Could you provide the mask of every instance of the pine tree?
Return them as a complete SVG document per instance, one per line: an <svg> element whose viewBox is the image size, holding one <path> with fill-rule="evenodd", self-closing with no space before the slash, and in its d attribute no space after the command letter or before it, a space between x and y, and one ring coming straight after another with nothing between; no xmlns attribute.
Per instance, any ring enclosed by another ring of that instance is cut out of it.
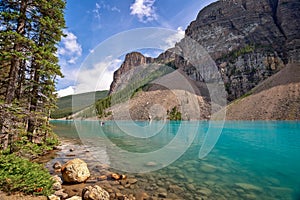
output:
<svg viewBox="0 0 300 200"><path fill-rule="evenodd" d="M23 124L23 129L27 134L29 142L33 142L33 135L40 135L47 136L48 128L48 118L50 110L54 108L56 98L55 93L55 82L57 76L62 76L56 53L57 51L57 45L61 39L65 26L64 11L66 3L64 0L21 0L17 1L13 0L0 0L0 20L1 24L0 31L0 47L1 53L0 62L1 66L0 71L1 72L0 79L0 99L7 105L21 107L26 117L22 116L21 124ZM2 123L0 118L0 134L5 134Z"/></svg>

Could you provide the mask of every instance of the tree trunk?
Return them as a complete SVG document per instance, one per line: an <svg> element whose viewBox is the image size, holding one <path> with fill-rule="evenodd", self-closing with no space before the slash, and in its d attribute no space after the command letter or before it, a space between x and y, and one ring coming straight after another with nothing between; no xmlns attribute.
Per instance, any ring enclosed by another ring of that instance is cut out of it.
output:
<svg viewBox="0 0 300 200"><path fill-rule="evenodd" d="M7 104L11 104L15 97L16 87L19 69L21 60L18 56L14 55L11 61L10 71L9 75L9 79L7 88L5 100ZM16 32L22 36L24 36L25 32L26 17L27 1L28 0L22 0L21 3L20 8L20 12L18 20L17 29L17 31ZM22 44L21 44L17 41L15 45L14 46L14 51L19 52L23 51L22 50Z"/></svg>
<svg viewBox="0 0 300 200"><path fill-rule="evenodd" d="M37 111L38 101L38 96L39 96L38 92L39 88L38 83L39 85L40 77L39 70L40 68L38 64L35 64L35 62L33 59L32 67L34 70L33 81L33 85L31 94L30 107L30 111L31 115ZM32 142L32 136L36 129L36 116L32 116L29 118L28 125L28 137L31 142Z"/></svg>

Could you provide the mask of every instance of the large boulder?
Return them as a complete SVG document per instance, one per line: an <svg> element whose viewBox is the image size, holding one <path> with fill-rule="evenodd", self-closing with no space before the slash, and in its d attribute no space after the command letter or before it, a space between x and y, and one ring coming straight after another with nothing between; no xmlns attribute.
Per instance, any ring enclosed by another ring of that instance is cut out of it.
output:
<svg viewBox="0 0 300 200"><path fill-rule="evenodd" d="M66 163L62 166L61 171L63 179L64 182L71 183L80 183L85 181L90 177L90 173L86 163L82 160L77 158L72 160L71 160Z"/></svg>
<svg viewBox="0 0 300 200"><path fill-rule="evenodd" d="M109 200L110 198L110 196L108 192L100 187L101 186L95 185L94 186L90 186L86 187L82 190L82 199L85 200Z"/></svg>

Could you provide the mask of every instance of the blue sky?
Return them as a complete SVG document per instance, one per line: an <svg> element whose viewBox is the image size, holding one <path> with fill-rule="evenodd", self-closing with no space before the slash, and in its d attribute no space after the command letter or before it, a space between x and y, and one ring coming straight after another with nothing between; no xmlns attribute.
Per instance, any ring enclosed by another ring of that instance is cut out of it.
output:
<svg viewBox="0 0 300 200"><path fill-rule="evenodd" d="M174 36L169 44L170 45L183 37L184 31L191 21L195 20L198 13L202 8L215 0L114 0L67 0L67 7L65 13L67 27L65 31L67 37L63 38L59 46L58 53L63 74L66 76L58 80L57 87L59 91L59 95L64 95L89 91L108 89L111 82L113 72L122 64L122 56L117 58L109 56L102 58L101 62L94 65L89 63L90 67L82 67L91 54L93 54L99 45L110 38L125 31L133 30L138 28L153 27L163 28L171 30L174 30ZM166 49L150 50L148 54L152 56ZM124 45L127 44L124 40ZM97 51L98 54L102 52ZM101 55L96 56L101 57Z"/></svg>

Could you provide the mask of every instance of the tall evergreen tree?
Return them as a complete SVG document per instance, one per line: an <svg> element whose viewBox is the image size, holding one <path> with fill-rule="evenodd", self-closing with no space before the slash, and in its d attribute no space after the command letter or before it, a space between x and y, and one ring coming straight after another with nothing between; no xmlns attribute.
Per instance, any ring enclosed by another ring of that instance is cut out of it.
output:
<svg viewBox="0 0 300 200"><path fill-rule="evenodd" d="M34 134L39 135L46 135L49 113L55 104L55 82L57 76L62 76L56 53L57 51L57 45L61 39L65 26L64 11L66 2L63 0L1 0L0 3L0 62L1 67L0 84L0 100L8 106L17 106L22 108L24 114L21 121L23 128L27 133L28 139L32 143ZM0 118L0 134L6 134L4 128Z"/></svg>

